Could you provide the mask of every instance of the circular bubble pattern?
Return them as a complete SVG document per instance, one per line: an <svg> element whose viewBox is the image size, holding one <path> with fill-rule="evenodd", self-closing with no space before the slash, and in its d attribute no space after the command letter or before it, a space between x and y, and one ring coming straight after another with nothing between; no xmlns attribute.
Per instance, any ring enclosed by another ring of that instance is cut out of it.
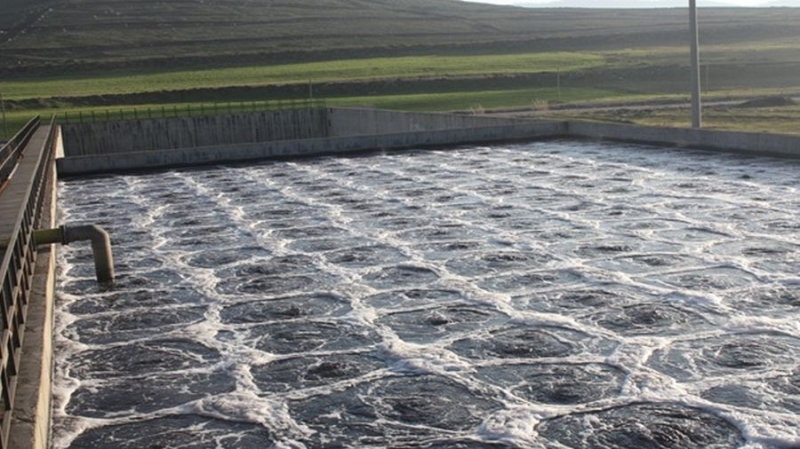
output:
<svg viewBox="0 0 800 449"><path fill-rule="evenodd" d="M796 163L629 145L551 141L437 151L411 151L344 158L322 158L73 180L60 183L61 222L102 224L112 234L119 282L112 286L97 286L89 248L79 244L59 249L53 448L173 448L177 449L318 448L789 448L800 442L800 295L800 206Z"/></svg>
<svg viewBox="0 0 800 449"><path fill-rule="evenodd" d="M649 404L645 403L622 406L594 412L577 413L544 421L537 429L541 435L571 448L615 448L635 449L642 448L665 449L733 449L741 446L744 440L738 429L727 421L700 409L670 404Z"/></svg>

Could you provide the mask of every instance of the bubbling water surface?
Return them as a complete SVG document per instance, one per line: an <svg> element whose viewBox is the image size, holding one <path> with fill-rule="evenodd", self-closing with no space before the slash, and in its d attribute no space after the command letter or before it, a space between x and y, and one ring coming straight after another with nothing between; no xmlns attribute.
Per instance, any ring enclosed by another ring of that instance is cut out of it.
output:
<svg viewBox="0 0 800 449"><path fill-rule="evenodd" d="M420 448L800 448L800 214L798 165L794 162L670 150L645 146L553 141L525 144L317 159L74 180L60 184L60 204L64 223L97 223L111 231L119 279L112 288L95 285L90 250L79 245L61 250L57 313L57 369L54 448L260 448L397 447Z"/></svg>

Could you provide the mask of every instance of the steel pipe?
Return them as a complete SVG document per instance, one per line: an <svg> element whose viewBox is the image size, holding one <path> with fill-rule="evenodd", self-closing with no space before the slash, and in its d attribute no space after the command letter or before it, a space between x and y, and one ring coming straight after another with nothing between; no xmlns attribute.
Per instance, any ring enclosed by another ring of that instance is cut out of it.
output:
<svg viewBox="0 0 800 449"><path fill-rule="evenodd" d="M38 230L34 231L34 237L36 245L53 244L61 244L68 245L71 243L81 241L91 241L97 279L99 283L109 283L114 281L115 277L113 263L113 256L109 234L102 227L95 225L82 225L80 226L60 226L59 228Z"/></svg>

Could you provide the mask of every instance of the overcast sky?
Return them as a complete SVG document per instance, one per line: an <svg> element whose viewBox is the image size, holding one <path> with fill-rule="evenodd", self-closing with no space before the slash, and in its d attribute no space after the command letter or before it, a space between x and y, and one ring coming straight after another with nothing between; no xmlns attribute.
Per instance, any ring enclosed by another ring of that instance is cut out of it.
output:
<svg viewBox="0 0 800 449"><path fill-rule="evenodd" d="M527 3L551 3L556 0L463 0L482 3L499 4L519 4L523 1ZM719 2L733 5L746 6L758 6L767 2L764 0L722 0ZM596 0L585 0L586 7L590 7L596 4ZM642 0L642 4L646 3L646 0Z"/></svg>

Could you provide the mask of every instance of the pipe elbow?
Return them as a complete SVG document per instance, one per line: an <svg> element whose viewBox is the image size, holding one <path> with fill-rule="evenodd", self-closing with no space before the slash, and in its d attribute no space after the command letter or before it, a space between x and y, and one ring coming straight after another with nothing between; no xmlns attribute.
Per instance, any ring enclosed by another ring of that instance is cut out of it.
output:
<svg viewBox="0 0 800 449"><path fill-rule="evenodd" d="M67 245L73 242L90 240L93 252L97 278L101 283L114 281L113 255L110 236L102 227L93 224L91 225L69 226L62 226L63 243Z"/></svg>
<svg viewBox="0 0 800 449"><path fill-rule="evenodd" d="M110 247L110 236L103 228L94 224L90 225L70 226L61 226L64 242L64 244L68 244L79 241L90 241L94 244L95 242L102 243L108 242Z"/></svg>
<svg viewBox="0 0 800 449"><path fill-rule="evenodd" d="M90 241L94 259L96 274L98 282L103 283L113 282L115 277L113 263L113 256L110 236L101 226L93 225L67 226L62 225L59 228L38 230L34 232L34 240L36 245L53 244L59 243L65 245L80 241Z"/></svg>

